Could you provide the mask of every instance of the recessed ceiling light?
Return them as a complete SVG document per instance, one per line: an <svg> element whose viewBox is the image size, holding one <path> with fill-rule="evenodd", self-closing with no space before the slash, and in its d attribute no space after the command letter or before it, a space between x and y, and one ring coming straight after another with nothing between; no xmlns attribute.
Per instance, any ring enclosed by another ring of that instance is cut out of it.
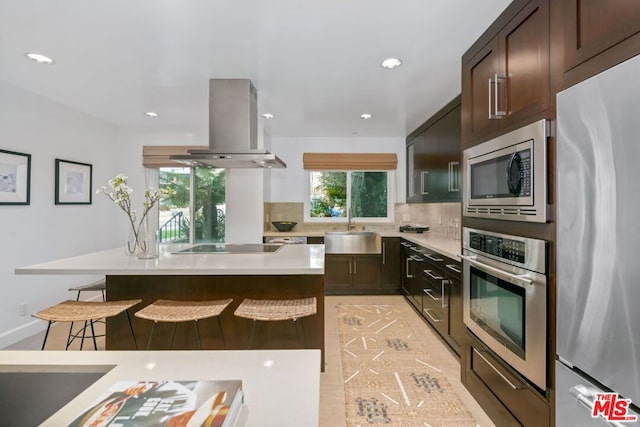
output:
<svg viewBox="0 0 640 427"><path fill-rule="evenodd" d="M365 113L360 115L361 119L367 120L372 118L373 117L372 115L368 113Z"/></svg>
<svg viewBox="0 0 640 427"><path fill-rule="evenodd" d="M262 117L266 119L270 119L274 118L274 115L270 113L266 113L262 114Z"/></svg>
<svg viewBox="0 0 640 427"><path fill-rule="evenodd" d="M36 53L25 53L26 58L41 64L47 64L51 65L55 63L56 62L52 59L44 55Z"/></svg>
<svg viewBox="0 0 640 427"><path fill-rule="evenodd" d="M149 117L157 117L159 116L158 113L151 111L147 111L149 112L145 112L145 115Z"/></svg>
<svg viewBox="0 0 640 427"><path fill-rule="evenodd" d="M392 57L384 59L380 64L382 68L391 69L399 67L402 63L401 59Z"/></svg>

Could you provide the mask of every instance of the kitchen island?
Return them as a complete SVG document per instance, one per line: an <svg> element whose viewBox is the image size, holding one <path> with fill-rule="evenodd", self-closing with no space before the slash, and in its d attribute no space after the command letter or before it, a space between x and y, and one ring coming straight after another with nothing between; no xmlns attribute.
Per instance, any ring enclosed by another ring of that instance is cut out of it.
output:
<svg viewBox="0 0 640 427"><path fill-rule="evenodd" d="M303 324L308 348L320 349L324 367L324 245L284 245L275 253L176 253L193 245L162 245L159 258L147 260L125 255L122 247L43 263L16 269L16 274L69 274L106 275L106 300L143 299L132 311L136 311L159 299L168 299L201 301L232 298L234 302L221 314L224 336L224 344L216 318L199 321L203 349L246 349L252 321L234 316L233 312L245 298L260 299L283 299L317 297L317 314L297 320ZM276 322L259 322L253 342L253 349L276 348L284 349L304 347L304 340L297 336L296 325L291 321ZM106 350L134 350L126 316L107 319L106 332ZM173 349L197 349L196 329L192 322L177 325ZM174 325L160 323L155 327L151 349L170 349ZM152 322L131 316L139 349L146 348Z"/></svg>

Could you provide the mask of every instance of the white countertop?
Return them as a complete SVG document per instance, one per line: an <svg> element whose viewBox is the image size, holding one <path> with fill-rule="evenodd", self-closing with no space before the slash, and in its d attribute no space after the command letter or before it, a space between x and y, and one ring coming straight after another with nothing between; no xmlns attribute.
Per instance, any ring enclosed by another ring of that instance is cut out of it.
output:
<svg viewBox="0 0 640 427"><path fill-rule="evenodd" d="M175 251L192 245L162 245L158 259L141 260L134 256L126 256L122 247L37 264L14 269L16 274L89 274L112 275L273 275L324 274L324 245L285 245L276 253L254 254L171 254Z"/></svg>
<svg viewBox="0 0 640 427"><path fill-rule="evenodd" d="M247 427L256 426L264 427L277 426L317 426L319 421L320 363L320 350L253 350L237 351L227 350L223 351L101 351L97 352L77 351L0 351L0 370L4 372L85 372L89 369L103 369L108 372L46 421L43 426L56 426L67 425L88 408L115 382L130 380L242 380L246 407L248 411Z"/></svg>

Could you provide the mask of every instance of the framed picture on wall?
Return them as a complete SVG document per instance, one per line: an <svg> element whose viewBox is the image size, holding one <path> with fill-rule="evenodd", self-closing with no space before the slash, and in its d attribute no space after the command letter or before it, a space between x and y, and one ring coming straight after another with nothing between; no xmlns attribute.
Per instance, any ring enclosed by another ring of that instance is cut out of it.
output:
<svg viewBox="0 0 640 427"><path fill-rule="evenodd" d="M2 150L0 148L0 205L30 205L30 177L31 155L17 152Z"/></svg>
<svg viewBox="0 0 640 427"><path fill-rule="evenodd" d="M92 165L88 164L59 159L55 159L55 204L92 204Z"/></svg>

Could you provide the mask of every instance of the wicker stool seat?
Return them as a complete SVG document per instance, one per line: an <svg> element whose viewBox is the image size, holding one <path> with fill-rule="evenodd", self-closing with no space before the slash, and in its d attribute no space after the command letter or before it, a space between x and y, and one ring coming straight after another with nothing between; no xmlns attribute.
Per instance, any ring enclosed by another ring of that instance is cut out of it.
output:
<svg viewBox="0 0 640 427"><path fill-rule="evenodd" d="M95 350L97 350L96 337L94 329L94 322L100 319L113 317L125 312L128 319L135 347L137 347L128 309L141 302L139 298L136 300L127 300L103 302L81 301L68 300L52 306L37 313L34 317L49 321L41 350L44 350L52 322L76 322L83 321L85 326L81 329L82 335L82 342L84 341L86 329L89 323ZM79 333L75 334L70 333L67 342L65 351L74 339L79 337Z"/></svg>
<svg viewBox="0 0 640 427"><path fill-rule="evenodd" d="M310 298L279 300L263 300L245 299L234 312L235 316L253 320L248 346L250 349L252 344L257 321L276 321L293 320L296 325L296 332L299 338L298 323L302 329L302 333L305 340L305 346L307 346L303 325L296 321L303 317L314 315L317 311L317 302L315 297Z"/></svg>
<svg viewBox="0 0 640 427"><path fill-rule="evenodd" d="M77 296L76 300L78 301L80 297L81 292L86 291L97 291L101 292L102 296L102 300L105 301L105 297L106 283L104 278L103 278L89 284L72 287L67 290L72 291L77 291Z"/></svg>
<svg viewBox="0 0 640 427"><path fill-rule="evenodd" d="M205 301L188 301L166 300L161 299L147 306L135 313L135 316L139 318L153 321L153 322L147 346L149 350L154 330L155 324L159 322L165 322L174 323L174 327L171 346L173 347L177 323L184 322L193 321L195 325L195 329L199 348L201 349L200 331L199 330L198 321L203 319L215 317L217 318L220 331L223 341L223 346L226 346L220 316L226 307L233 301L232 299Z"/></svg>

